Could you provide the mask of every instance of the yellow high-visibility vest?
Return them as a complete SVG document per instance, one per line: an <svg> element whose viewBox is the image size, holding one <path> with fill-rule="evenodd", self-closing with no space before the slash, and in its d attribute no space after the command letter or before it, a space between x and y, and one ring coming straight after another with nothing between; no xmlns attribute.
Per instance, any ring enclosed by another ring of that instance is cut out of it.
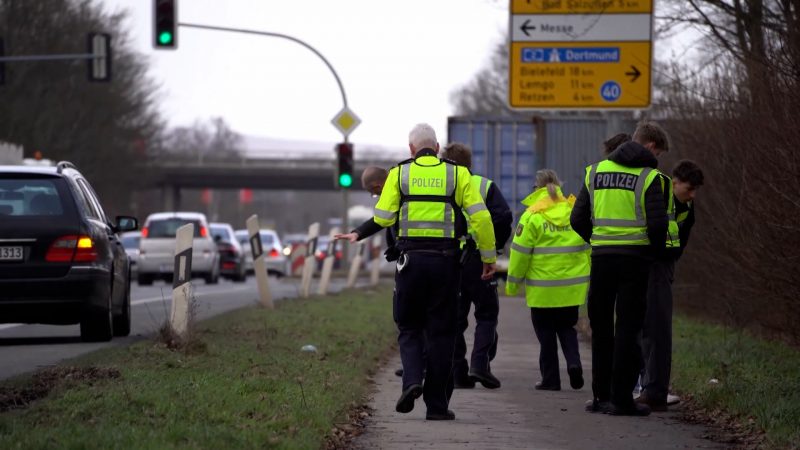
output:
<svg viewBox="0 0 800 450"><path fill-rule="evenodd" d="M490 263L495 262L496 256L494 233L490 215L477 189L471 182L471 176L467 168L455 165L441 160L429 153L404 162L390 170L382 192L374 211L374 222L383 227L390 227L397 221L399 226L398 239L430 238L455 239L461 237L456 235L456 216L460 209L466 213L469 227L474 230L473 237L476 241L483 262Z"/></svg>
<svg viewBox="0 0 800 450"><path fill-rule="evenodd" d="M590 275L590 257L591 247L571 228L569 220L575 197L565 198L559 188L557 201L552 200L547 192L546 188L539 188L522 202L529 206L520 219L511 247L509 266L506 285L506 294L515 295L523 284L528 307L560 307L580 305L584 303L588 290Z"/></svg>
<svg viewBox="0 0 800 450"><path fill-rule="evenodd" d="M624 166L609 160L605 160L587 167L584 181L588 191L591 204L593 231L590 241L592 246L603 246L650 245L647 233L645 210L645 193L659 174L656 170L649 168L636 168Z"/></svg>
<svg viewBox="0 0 800 450"><path fill-rule="evenodd" d="M668 229L666 244L666 248L680 248L679 228L676 213L676 207L674 199L673 186L671 178L662 172L659 171L662 181L662 191L664 191L668 199L667 203Z"/></svg>

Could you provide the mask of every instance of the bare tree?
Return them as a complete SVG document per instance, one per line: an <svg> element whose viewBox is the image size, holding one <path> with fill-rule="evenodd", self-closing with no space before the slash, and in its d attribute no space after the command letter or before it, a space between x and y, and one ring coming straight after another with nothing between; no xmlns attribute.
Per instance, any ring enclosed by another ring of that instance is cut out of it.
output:
<svg viewBox="0 0 800 450"><path fill-rule="evenodd" d="M232 130L222 117L215 117L206 122L198 120L190 127L178 127L167 133L164 143L164 156L169 159L189 160L198 162L213 161L238 160L241 156L241 135Z"/></svg>

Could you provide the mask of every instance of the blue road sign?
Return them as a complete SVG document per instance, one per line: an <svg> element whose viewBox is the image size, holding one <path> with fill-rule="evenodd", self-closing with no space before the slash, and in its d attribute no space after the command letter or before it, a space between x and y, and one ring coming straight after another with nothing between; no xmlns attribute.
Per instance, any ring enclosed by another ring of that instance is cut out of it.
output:
<svg viewBox="0 0 800 450"><path fill-rule="evenodd" d="M616 101L620 98L622 91L620 86L617 82L613 81L606 81L601 87L600 92L601 96L604 100L608 102L612 102Z"/></svg>
<svg viewBox="0 0 800 450"><path fill-rule="evenodd" d="M557 47L523 47L521 54L521 62L526 63L618 63L620 60L620 47L569 48Z"/></svg>

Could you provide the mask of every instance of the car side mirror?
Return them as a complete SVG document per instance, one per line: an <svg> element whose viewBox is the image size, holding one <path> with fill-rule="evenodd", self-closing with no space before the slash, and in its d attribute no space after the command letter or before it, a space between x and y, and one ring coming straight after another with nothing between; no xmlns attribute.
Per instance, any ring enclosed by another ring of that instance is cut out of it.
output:
<svg viewBox="0 0 800 450"><path fill-rule="evenodd" d="M139 227L138 221L136 218L129 216L117 216L116 219L115 231L117 232L136 231Z"/></svg>

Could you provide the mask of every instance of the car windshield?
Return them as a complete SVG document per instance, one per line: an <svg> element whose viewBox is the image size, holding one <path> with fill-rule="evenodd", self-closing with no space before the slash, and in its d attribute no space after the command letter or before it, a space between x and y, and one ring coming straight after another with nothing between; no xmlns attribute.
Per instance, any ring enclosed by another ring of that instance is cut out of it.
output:
<svg viewBox="0 0 800 450"><path fill-rule="evenodd" d="M150 221L146 228L147 228L147 238L172 238L176 237L177 229L186 224L194 224L194 237L201 237L201 229L202 225L200 221L177 218L170 218L168 219L159 219Z"/></svg>
<svg viewBox="0 0 800 450"><path fill-rule="evenodd" d="M120 240L122 244L125 249L134 249L139 247L140 241L140 236L123 236Z"/></svg>
<svg viewBox="0 0 800 450"><path fill-rule="evenodd" d="M274 235L268 232L261 231L260 234L263 246L272 245L275 241ZM249 245L249 236L248 232L244 230L239 230L241 231L236 231L235 235L240 244L245 245Z"/></svg>
<svg viewBox="0 0 800 450"><path fill-rule="evenodd" d="M0 179L0 216L64 216L63 200L55 183L63 183L61 179L34 179L12 178L10 179Z"/></svg>
<svg viewBox="0 0 800 450"><path fill-rule="evenodd" d="M219 227L211 226L210 231L212 236L215 240L218 238L223 241L231 242L231 239L229 231L226 227Z"/></svg>

